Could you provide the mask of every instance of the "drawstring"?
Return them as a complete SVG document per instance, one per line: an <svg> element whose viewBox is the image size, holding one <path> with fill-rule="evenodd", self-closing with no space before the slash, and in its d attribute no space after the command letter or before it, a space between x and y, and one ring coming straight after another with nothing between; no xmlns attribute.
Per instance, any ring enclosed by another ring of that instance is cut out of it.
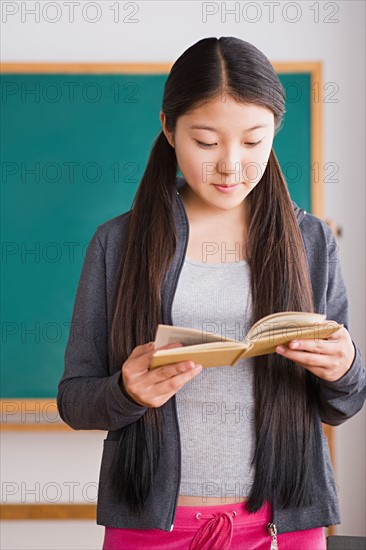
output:
<svg viewBox="0 0 366 550"><path fill-rule="evenodd" d="M196 513L196 520L206 519L209 520L202 525L197 531L194 536L189 547L189 550L228 550L230 546L233 534L233 519L236 515L235 511L230 513L226 512L217 514L206 514Z"/></svg>

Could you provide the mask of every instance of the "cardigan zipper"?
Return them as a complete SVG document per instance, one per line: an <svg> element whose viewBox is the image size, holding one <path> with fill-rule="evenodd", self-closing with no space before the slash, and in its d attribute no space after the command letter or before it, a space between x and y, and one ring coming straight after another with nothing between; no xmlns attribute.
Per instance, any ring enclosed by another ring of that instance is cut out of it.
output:
<svg viewBox="0 0 366 550"><path fill-rule="evenodd" d="M177 504L179 495L179 491L181 474L181 449L180 434L177 410L175 394L172 398L173 404L174 421L176 426L177 433L178 449L178 469L176 490L174 503L173 508L170 531L172 531L174 527L174 521L176 514ZM171 294L168 310L169 318L167 323L173 325L172 318L172 304L177 287L180 274L182 269L188 242L189 230L189 226L188 221L183 204L179 196L179 191L176 191L176 198L178 202L183 208L184 217L186 221L187 225L187 236L186 241L184 245L184 249L179 267L178 267L175 279L175 285L173 290Z"/></svg>
<svg viewBox="0 0 366 550"><path fill-rule="evenodd" d="M279 550L277 539L277 529L275 523L268 523L267 528L267 530L271 538L271 543L270 550Z"/></svg>
<svg viewBox="0 0 366 550"><path fill-rule="evenodd" d="M178 470L177 468L178 474L178 480L176 488L175 499L173 507L173 511L172 515L170 531L172 531L174 526L174 521L176 513L178 499L179 495L179 491L181 474L181 453L180 434L177 413L175 394L172 399L173 399L174 420L176 424L177 431L178 445Z"/></svg>

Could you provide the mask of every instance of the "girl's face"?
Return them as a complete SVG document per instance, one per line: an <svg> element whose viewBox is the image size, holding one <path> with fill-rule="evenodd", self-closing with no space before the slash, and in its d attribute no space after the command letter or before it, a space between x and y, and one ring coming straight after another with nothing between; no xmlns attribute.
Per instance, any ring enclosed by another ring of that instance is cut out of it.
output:
<svg viewBox="0 0 366 550"><path fill-rule="evenodd" d="M264 107L254 104L237 103L230 96L213 100L178 118L174 134L166 132L164 112L159 113L165 135L175 150L178 164L182 174L190 188L190 193L197 200L211 207L222 209L230 209L239 205L262 178L271 151L275 128L273 112ZM238 184L229 194L218 190L217 184L230 186L234 184Z"/></svg>

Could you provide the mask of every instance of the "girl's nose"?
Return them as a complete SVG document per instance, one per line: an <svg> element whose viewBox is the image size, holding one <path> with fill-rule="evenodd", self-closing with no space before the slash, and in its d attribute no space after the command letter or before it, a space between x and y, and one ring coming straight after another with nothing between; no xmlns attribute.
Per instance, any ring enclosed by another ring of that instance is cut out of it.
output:
<svg viewBox="0 0 366 550"><path fill-rule="evenodd" d="M243 179L243 170L242 168L244 161L242 157L243 150L235 146L223 148L221 153L217 159L217 170L220 174L224 175L228 183L240 183Z"/></svg>
<svg viewBox="0 0 366 550"><path fill-rule="evenodd" d="M233 161L234 160L227 161L229 160L221 160L217 162L217 167L216 169L219 174L221 174L223 180L223 183L228 184L233 184L240 183L243 179L243 175L241 163L239 160Z"/></svg>

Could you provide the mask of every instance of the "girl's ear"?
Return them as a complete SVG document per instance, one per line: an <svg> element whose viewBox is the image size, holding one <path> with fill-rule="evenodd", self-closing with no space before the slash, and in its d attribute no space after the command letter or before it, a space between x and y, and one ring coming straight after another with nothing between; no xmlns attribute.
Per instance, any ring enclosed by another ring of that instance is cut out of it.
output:
<svg viewBox="0 0 366 550"><path fill-rule="evenodd" d="M168 130L166 128L166 117L162 110L161 112L160 110L160 115L159 115L162 126L162 130L165 136L172 147L174 148L173 132L168 132Z"/></svg>

